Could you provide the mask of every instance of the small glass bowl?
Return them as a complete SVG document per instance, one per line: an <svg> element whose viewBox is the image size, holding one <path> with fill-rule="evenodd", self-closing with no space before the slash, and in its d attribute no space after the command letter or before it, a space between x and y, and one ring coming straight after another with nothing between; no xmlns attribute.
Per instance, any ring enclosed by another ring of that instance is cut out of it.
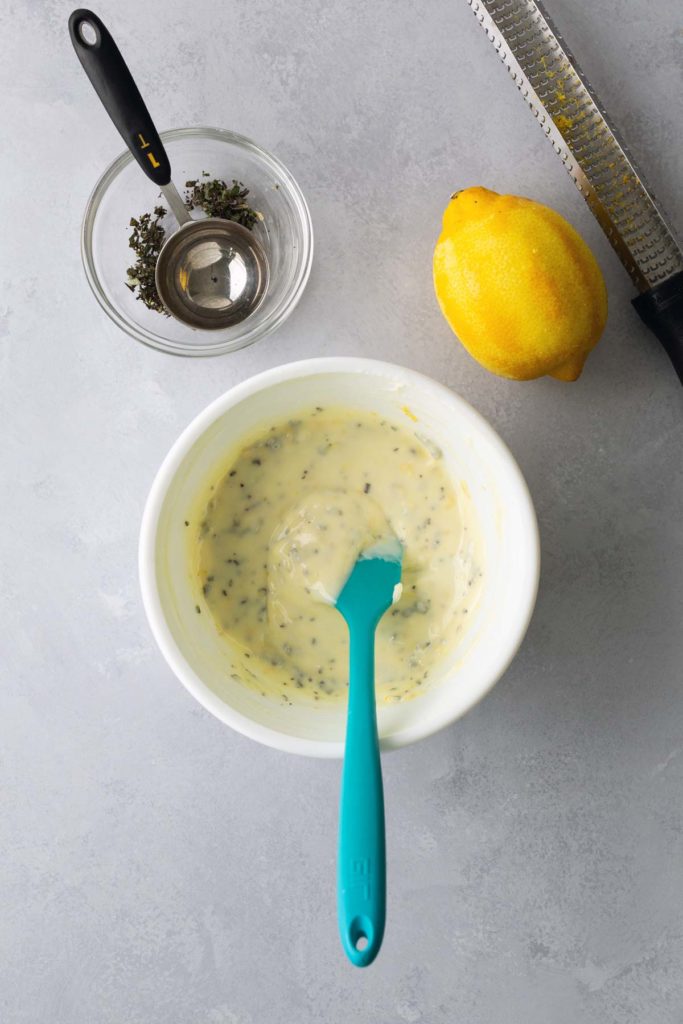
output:
<svg viewBox="0 0 683 1024"><path fill-rule="evenodd" d="M309 277L313 252L313 234L309 210L298 184L281 162L250 140L230 131L203 126L162 132L161 137L170 159L174 181L181 193L187 180L202 179L202 172L208 172L208 179L239 180L249 189L248 203L263 216L253 229L268 256L270 275L266 295L256 310L241 323L221 330L196 330L149 308L136 298L126 283L128 267L135 263L135 255L129 247L130 219L165 203L153 183L146 178L128 151L119 156L101 176L88 202L82 227L81 248L86 277L98 302L113 321L135 339L154 348L178 355L205 357L242 349L279 327L297 304ZM169 215L168 227L171 231L175 223Z"/></svg>

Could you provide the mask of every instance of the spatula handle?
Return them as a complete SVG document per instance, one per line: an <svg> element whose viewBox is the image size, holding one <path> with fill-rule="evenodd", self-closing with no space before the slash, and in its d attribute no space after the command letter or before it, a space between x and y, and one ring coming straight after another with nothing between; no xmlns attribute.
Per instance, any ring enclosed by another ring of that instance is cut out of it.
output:
<svg viewBox="0 0 683 1024"><path fill-rule="evenodd" d="M377 955L384 935L386 906L386 869L384 803L375 707L374 666L375 624L356 623L350 630L350 667L347 735L342 780L338 866L338 921L343 947L352 964L360 967L369 965Z"/></svg>
<svg viewBox="0 0 683 1024"><path fill-rule="evenodd" d="M89 9L76 9L69 18L69 32L76 54L105 108L135 159L148 178L160 187L169 183L171 178L170 164L163 145L135 82L114 40L101 19Z"/></svg>
<svg viewBox="0 0 683 1024"><path fill-rule="evenodd" d="M633 300L633 304L641 318L659 339L666 351L683 385L683 270Z"/></svg>

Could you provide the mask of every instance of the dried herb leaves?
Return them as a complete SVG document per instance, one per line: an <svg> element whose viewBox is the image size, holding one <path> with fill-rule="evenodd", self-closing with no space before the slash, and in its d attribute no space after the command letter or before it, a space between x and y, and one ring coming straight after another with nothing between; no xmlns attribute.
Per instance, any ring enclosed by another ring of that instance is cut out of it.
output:
<svg viewBox="0 0 683 1024"><path fill-rule="evenodd" d="M129 246L137 256L135 264L127 269L127 287L134 293L136 298L141 301L150 309L168 315L159 297L155 282L155 268L165 237L165 232L160 223L166 213L166 209L160 205L154 208L153 214L145 213L136 218L131 218L130 225L132 229L129 239Z"/></svg>
<svg viewBox="0 0 683 1024"><path fill-rule="evenodd" d="M153 213L144 213L130 220L129 246L136 255L136 262L127 269L127 286L147 308L168 316L156 289L155 271L160 252L165 240L165 230L161 223L167 212L161 205L155 207ZM251 208L246 201L250 190L234 178L231 185L220 179L186 181L184 201L189 210L200 209L209 217L215 217L236 222L251 230L257 221L263 219L261 214ZM209 178L208 172L202 172L202 179Z"/></svg>

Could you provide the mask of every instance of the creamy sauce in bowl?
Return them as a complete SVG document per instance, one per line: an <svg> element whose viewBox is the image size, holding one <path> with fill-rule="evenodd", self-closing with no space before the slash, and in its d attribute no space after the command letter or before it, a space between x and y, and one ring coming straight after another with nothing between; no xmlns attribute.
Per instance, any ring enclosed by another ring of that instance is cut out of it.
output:
<svg viewBox="0 0 683 1024"><path fill-rule="evenodd" d="M395 536L404 548L401 597L378 624L376 644L376 684L378 701L402 701L418 695L432 671L456 646L477 603L482 579L482 541L475 510L465 486L456 485L447 472L439 450L415 431L363 410L315 407L292 419L267 425L235 457L227 471L206 496L204 516L196 533L195 565L203 598L196 611L209 611L218 629L241 654L241 678L265 694L286 701L330 701L345 695L348 675L348 638L346 624L332 605L362 550Z"/></svg>

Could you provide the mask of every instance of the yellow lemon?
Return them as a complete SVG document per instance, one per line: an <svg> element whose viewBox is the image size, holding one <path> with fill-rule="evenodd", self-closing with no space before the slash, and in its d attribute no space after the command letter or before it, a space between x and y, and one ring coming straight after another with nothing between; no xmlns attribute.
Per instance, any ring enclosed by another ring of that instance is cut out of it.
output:
<svg viewBox="0 0 683 1024"><path fill-rule="evenodd" d="M434 286L442 312L468 352L487 369L506 378L525 380L547 375L569 381L578 379L588 354L602 335L607 315L607 293L602 273L588 246L570 224L554 210L526 198L498 194L482 187L472 187L454 194L444 213L442 230L434 254Z"/></svg>

